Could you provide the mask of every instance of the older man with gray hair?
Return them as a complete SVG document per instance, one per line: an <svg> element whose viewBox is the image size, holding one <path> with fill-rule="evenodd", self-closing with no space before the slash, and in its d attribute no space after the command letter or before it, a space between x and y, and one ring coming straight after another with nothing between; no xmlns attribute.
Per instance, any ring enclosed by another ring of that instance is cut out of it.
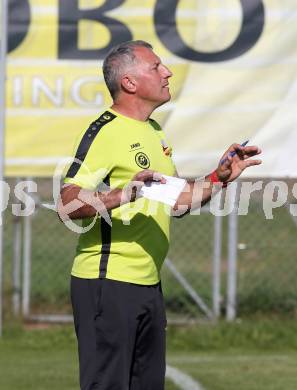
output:
<svg viewBox="0 0 297 390"><path fill-rule="evenodd" d="M166 318L160 278L160 271L168 250L169 240L169 213L164 204L137 196L139 189L145 182L158 181L163 185L166 181L162 175L174 176L176 172L166 138L159 124L149 117L156 108L170 100L169 79L173 74L153 51L149 43L142 41L132 41L123 43L112 49L104 61L103 70L105 80L114 104L97 118L82 135L74 161L68 171L61 193L61 201L58 208L60 218L81 219L83 226L89 226L91 219L95 221L80 238L71 274L71 291L75 328L78 340L81 390L163 390L165 374L165 338ZM237 178L246 167L259 164L260 160L248 159L261 151L255 146L243 147L235 143L224 154L216 170L206 177L204 183L197 181L187 181L173 208L187 213L192 207L200 206L209 200L214 190L219 190L229 182ZM74 201L79 202L79 207L67 209ZM107 211L111 224L103 216L103 210Z"/></svg>

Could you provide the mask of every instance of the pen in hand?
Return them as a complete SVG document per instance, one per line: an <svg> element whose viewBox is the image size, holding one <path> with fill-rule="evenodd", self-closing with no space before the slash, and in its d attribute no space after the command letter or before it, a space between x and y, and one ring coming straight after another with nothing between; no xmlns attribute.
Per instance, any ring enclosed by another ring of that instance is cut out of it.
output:
<svg viewBox="0 0 297 390"><path fill-rule="evenodd" d="M228 157L225 157L222 161L221 159L220 165L224 164L227 161ZM228 156L233 157L236 153L236 151L233 151L229 153ZM249 141L250 140L247 140L241 144L242 147L246 146Z"/></svg>

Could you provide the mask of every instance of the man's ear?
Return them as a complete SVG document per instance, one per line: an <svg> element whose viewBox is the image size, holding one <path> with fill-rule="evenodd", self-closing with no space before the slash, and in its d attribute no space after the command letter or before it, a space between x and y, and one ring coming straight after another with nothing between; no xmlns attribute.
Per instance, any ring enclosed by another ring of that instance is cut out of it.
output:
<svg viewBox="0 0 297 390"><path fill-rule="evenodd" d="M135 93L136 89L136 85L135 81L132 76L124 75L121 81L121 85L124 90L129 93Z"/></svg>

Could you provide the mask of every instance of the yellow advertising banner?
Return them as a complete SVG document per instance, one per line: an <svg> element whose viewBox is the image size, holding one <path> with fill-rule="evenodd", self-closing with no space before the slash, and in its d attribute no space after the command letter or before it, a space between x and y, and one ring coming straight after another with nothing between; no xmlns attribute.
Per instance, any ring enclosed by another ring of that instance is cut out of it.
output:
<svg viewBox="0 0 297 390"><path fill-rule="evenodd" d="M296 119L292 112L292 105L295 98L296 50L295 40L297 35L296 4L293 0L213 0L207 1L185 0L59 0L9 0L9 52L7 62L6 109L6 176L51 176L58 162L73 154L73 148L78 134L92 122L102 110L110 105L111 101L103 80L101 67L104 56L113 45L129 39L142 39L151 43L155 51L175 75L169 80L173 100L157 110L153 117L162 124L174 148L174 156L179 173L185 176L195 176L205 173L214 166L220 154L229 144L250 139L269 146L267 164L263 164L261 175L269 175L276 166L283 167L282 174L288 175L285 161L276 161L281 155L280 148L291 146Z"/></svg>

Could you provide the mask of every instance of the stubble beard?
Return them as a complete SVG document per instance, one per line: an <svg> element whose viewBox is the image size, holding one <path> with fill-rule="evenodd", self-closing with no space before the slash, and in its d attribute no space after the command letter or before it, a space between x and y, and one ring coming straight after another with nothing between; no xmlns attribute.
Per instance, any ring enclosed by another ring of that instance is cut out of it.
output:
<svg viewBox="0 0 297 390"><path fill-rule="evenodd" d="M155 109L163 105L171 100L171 95L169 89L168 92L168 96L169 94L168 98L165 99L156 104L155 108L153 109Z"/></svg>

